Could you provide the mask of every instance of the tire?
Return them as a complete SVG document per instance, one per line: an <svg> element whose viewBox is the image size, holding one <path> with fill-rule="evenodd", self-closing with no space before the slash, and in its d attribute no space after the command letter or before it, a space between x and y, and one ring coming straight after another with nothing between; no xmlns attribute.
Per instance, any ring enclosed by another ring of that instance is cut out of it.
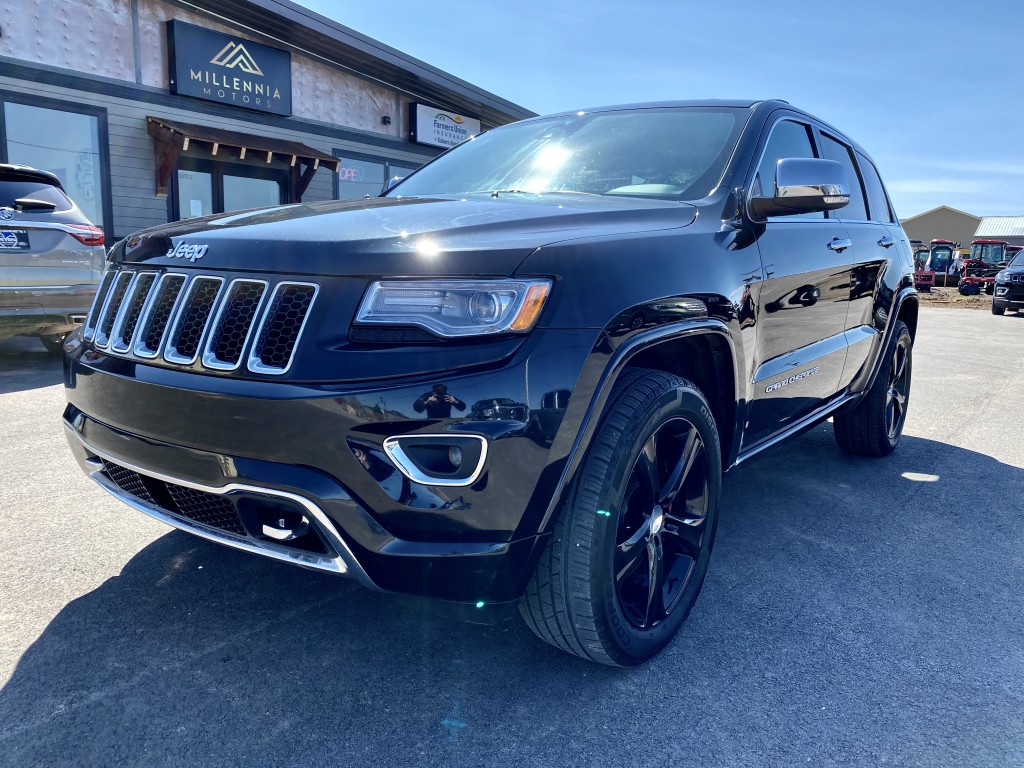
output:
<svg viewBox="0 0 1024 768"><path fill-rule="evenodd" d="M1001 316L1005 314L1006 308L1004 307L997 307L993 302L991 309L992 314Z"/></svg>
<svg viewBox="0 0 1024 768"><path fill-rule="evenodd" d="M909 402L912 368L912 340L907 325L898 319L894 324L892 335L886 346L883 358L885 362L870 390L866 392L853 409L835 416L833 422L835 437L841 449L848 454L877 457L886 456L894 451L901 437Z"/></svg>
<svg viewBox="0 0 1024 768"><path fill-rule="evenodd" d="M67 334L54 334L56 335L44 336L39 337L42 344L48 352L54 355L63 355L63 347Z"/></svg>
<svg viewBox="0 0 1024 768"><path fill-rule="evenodd" d="M994 284L990 283L989 283L985 285L985 293L988 295L994 295Z"/></svg>
<svg viewBox="0 0 1024 768"><path fill-rule="evenodd" d="M575 483L520 603L520 611L530 629L541 639L569 653L610 666L633 666L652 658L672 640L695 603L705 577L717 526L722 472L719 435L706 399L692 383L671 374L644 369L627 370L616 384ZM661 588L651 589L651 573L661 574Z"/></svg>

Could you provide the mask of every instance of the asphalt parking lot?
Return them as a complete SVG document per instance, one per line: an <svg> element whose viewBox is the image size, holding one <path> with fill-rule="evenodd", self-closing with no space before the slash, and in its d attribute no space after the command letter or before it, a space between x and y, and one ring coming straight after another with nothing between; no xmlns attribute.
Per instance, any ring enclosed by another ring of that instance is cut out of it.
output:
<svg viewBox="0 0 1024 768"><path fill-rule="evenodd" d="M466 626L428 615L410 604L338 580L218 547L149 520L114 501L80 475L63 441L59 365L33 340L0 341L0 411L6 431L0 447L0 765L469 765L601 766L694 765L1024 766L1024 315L925 308L916 345L909 421L898 453L885 460L852 459L838 452L827 424L729 474L714 558L703 594L682 633L662 656L638 670L608 670L564 655L536 640L519 620L494 627Z"/></svg>

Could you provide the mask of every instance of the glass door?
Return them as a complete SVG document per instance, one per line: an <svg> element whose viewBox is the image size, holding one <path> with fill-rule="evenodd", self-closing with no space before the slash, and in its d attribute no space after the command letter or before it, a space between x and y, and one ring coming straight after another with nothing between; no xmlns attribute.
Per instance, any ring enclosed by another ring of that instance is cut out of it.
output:
<svg viewBox="0 0 1024 768"><path fill-rule="evenodd" d="M173 205L171 213L173 220L181 220L203 216L241 210L273 207L289 202L289 173L285 171L187 158L180 162L174 178L175 192L172 197Z"/></svg>
<svg viewBox="0 0 1024 768"><path fill-rule="evenodd" d="M212 173L192 170L179 170L177 174L177 200L180 219L185 219L214 214L213 177Z"/></svg>

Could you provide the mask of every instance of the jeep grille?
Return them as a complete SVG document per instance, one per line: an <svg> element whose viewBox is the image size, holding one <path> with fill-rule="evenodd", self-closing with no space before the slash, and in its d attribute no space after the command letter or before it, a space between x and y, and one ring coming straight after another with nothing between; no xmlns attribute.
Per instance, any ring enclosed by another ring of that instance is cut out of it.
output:
<svg viewBox="0 0 1024 768"><path fill-rule="evenodd" d="M262 280L240 278L228 282L222 277L121 269L106 273L85 325L84 336L98 348L117 354L144 359L160 358L175 365L197 366L214 371L233 371L243 366L257 374L280 375L288 371L319 288L317 284L287 281L272 284Z"/></svg>

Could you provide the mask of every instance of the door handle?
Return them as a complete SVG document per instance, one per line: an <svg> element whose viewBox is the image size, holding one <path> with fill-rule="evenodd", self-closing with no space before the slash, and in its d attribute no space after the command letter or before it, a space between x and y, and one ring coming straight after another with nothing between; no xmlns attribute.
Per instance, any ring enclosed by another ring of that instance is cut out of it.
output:
<svg viewBox="0 0 1024 768"><path fill-rule="evenodd" d="M878 245L884 248L888 248L892 247L895 243L894 238L890 236L885 236L878 241Z"/></svg>
<svg viewBox="0 0 1024 768"><path fill-rule="evenodd" d="M835 237L828 245L827 247L835 252L840 253L852 246L852 241L848 238L840 239L842 238Z"/></svg>

